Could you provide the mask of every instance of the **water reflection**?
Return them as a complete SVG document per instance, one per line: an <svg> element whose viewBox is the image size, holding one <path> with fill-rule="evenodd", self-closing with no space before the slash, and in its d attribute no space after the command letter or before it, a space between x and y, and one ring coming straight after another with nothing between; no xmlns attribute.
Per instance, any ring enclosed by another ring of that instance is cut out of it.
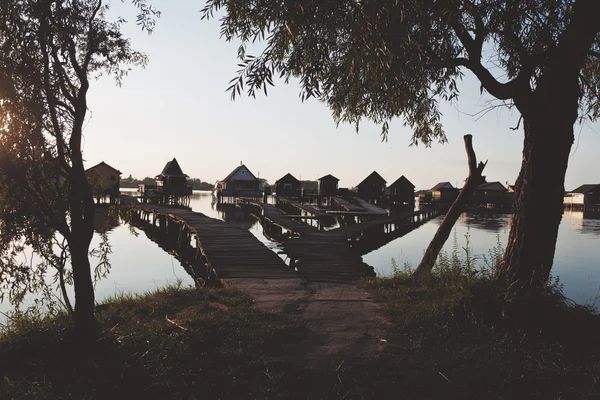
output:
<svg viewBox="0 0 600 400"><path fill-rule="evenodd" d="M600 214L580 211L565 211L564 215L568 222L568 225L571 230L584 234L589 234L597 236L600 236Z"/></svg>
<svg viewBox="0 0 600 400"><path fill-rule="evenodd" d="M94 231L98 233L107 233L113 230L119 226L120 222L118 214L115 208L110 206L107 204L101 204L96 206L95 212L94 223Z"/></svg>

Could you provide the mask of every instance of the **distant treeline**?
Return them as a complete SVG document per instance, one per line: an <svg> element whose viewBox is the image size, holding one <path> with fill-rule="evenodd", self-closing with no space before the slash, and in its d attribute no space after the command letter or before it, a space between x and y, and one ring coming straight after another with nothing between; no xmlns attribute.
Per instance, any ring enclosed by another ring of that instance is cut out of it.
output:
<svg viewBox="0 0 600 400"><path fill-rule="evenodd" d="M120 188L137 188L141 184L152 185L156 185L156 179L149 177L145 177L144 179L140 180L132 177L130 174L127 178L122 178L120 182ZM187 181L192 186L193 190L211 190L215 187L212 183L204 182L197 178L191 178Z"/></svg>

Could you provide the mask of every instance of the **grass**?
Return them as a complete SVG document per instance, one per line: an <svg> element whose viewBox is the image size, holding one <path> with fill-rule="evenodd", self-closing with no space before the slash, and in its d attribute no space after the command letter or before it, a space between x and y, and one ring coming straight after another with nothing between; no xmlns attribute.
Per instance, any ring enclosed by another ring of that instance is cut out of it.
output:
<svg viewBox="0 0 600 400"><path fill-rule="evenodd" d="M600 317L591 306L576 305L562 294L560 282L555 278L542 293L514 296L507 288L492 279L494 265L501 257L502 249L500 245L478 260L473 255L468 243L462 250L455 244L452 252L440 256L431 276L419 282L412 279L410 266L396 267L393 277L366 281L362 284L384 306L390 322L388 352L377 362L402 374L411 382L412 390L406 398L565 399L600 399Z"/></svg>
<svg viewBox="0 0 600 400"><path fill-rule="evenodd" d="M98 317L103 332L93 349L82 349L73 338L70 323L64 315L45 318L22 316L13 320L0 338L0 374L5 377L0 383L0 398L55 399L67 398L88 399L142 398L146 399L243 398L285 398L297 384L297 377L286 373L297 366L284 357L284 344L302 340L307 332L304 328L279 316L260 313L253 308L252 300L237 290L229 288L200 290L170 287L142 296L120 296L99 307ZM284 380L287 385L280 387L276 386Z"/></svg>
<svg viewBox="0 0 600 400"><path fill-rule="evenodd" d="M491 280L489 271L465 260L460 250L442 257L430 279L418 282L410 279L410 268L397 269L394 278L366 280L360 284L381 303L389 322L383 351L368 359L356 360L349 355L331 368L316 371L306 366L297 345L314 340L314 335L292 312L282 315L266 314L255 309L250 298L234 288L201 289L169 287L141 296L121 295L98 307L98 318L103 332L93 348L81 348L73 338L69 320L63 315L48 317L22 315L12 320L0 339L0 398L5 399L321 399L455 399L600 399L600 319L589 307L575 306L563 297L556 281L545 293L508 302L507 291ZM491 251L488 262L495 260Z"/></svg>

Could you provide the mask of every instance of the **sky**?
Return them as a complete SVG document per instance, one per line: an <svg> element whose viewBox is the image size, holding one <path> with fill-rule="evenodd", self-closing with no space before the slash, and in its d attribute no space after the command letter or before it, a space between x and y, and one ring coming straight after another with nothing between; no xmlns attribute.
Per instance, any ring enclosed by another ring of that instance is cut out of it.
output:
<svg viewBox="0 0 600 400"><path fill-rule="evenodd" d="M103 161L123 172L123 178L132 175L140 179L160 173L166 162L176 156L185 174L212 183L223 178L242 162L255 174L272 183L289 172L299 179L314 180L328 173L340 178L340 187L354 187L375 169L390 184L404 174L418 189L427 189L444 180L461 187L468 170L462 135L471 133L478 160L489 160L485 172L487 180L514 183L519 171L522 157L523 131L509 129L516 126L519 116L518 111L499 108L482 115L492 97L481 95L478 81L467 71L459 87L461 93L457 104L444 103L442 120L449 142L442 145L435 143L429 148L410 145L411 132L400 119L391 122L388 142L381 142L380 127L364 122L358 134L351 125L336 125L327 106L313 99L301 102L298 83L277 81L266 97L259 94L256 99L241 96L233 102L226 90L237 69L237 45L219 38L219 20L202 21L200 11L204 4L203 0L150 0L162 13L152 34L148 35L132 22L124 26L123 31L131 40L133 47L149 56L148 67L133 69L119 88L111 78L104 77L92 82L88 98L89 113L84 132L84 157L88 167ZM575 138L565 184L567 191L583 184L600 182L600 163L596 162L600 141L600 123L575 127ZM135 22L135 9L128 3L112 0L111 17L119 15Z"/></svg>

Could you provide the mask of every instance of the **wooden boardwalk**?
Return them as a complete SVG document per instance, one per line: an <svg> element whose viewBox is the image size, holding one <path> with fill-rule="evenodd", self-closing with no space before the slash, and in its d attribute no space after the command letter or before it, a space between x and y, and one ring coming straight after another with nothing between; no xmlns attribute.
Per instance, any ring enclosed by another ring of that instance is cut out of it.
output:
<svg viewBox="0 0 600 400"><path fill-rule="evenodd" d="M367 212L377 215L381 215L386 216L388 215L388 211L370 203L360 198L356 197L355 198L355 199L360 206L361 207Z"/></svg>
<svg viewBox="0 0 600 400"><path fill-rule="evenodd" d="M392 217L382 217L361 223L324 231L291 218L273 205L262 203L248 199L242 199L239 205L261 219L265 235L281 242L285 253L290 259L289 266L276 254L269 249L247 230L190 210L151 204L136 204L135 207L146 213L166 217L186 226L190 233L194 237L206 263L214 270L219 278L238 278L283 279L298 277L298 272L309 281L338 282L353 282L361 278L375 275L373 268L363 262L362 255L392 238L397 234L404 234L440 212L434 210L410 212Z"/></svg>
<svg viewBox="0 0 600 400"><path fill-rule="evenodd" d="M223 221L212 218L198 212L165 206L146 204L136 204L138 208L147 212L164 215L184 223L188 226L192 234L196 236L204 254L211 266L216 272L219 278L231 279L237 278L284 279L298 277L297 273L290 267L276 254L259 241L251 232L238 228Z"/></svg>

